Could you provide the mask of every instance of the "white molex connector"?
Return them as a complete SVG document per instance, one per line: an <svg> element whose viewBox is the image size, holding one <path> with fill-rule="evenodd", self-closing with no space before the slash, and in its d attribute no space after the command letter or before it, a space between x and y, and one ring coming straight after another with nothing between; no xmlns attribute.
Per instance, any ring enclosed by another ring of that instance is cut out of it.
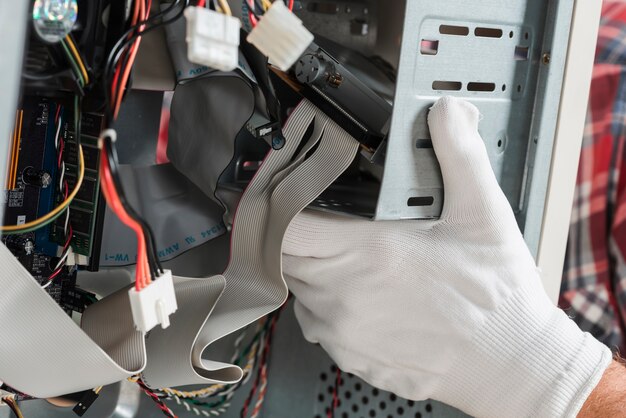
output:
<svg viewBox="0 0 626 418"><path fill-rule="evenodd" d="M239 19L204 8L192 6L185 9L184 15L187 21L186 37L188 58L192 63L205 65L223 71L231 71L237 68L239 56L238 50L240 38L241 23Z"/></svg>
<svg viewBox="0 0 626 418"><path fill-rule="evenodd" d="M14 399L14 394L7 391L1 390L0 391L0 406L4 406L5 404L6 403L2 400L5 398L9 398ZM3 383L1 382L0 382L1 385Z"/></svg>
<svg viewBox="0 0 626 418"><path fill-rule="evenodd" d="M136 328L141 331L147 332L159 324L162 328L166 328L170 325L169 316L177 311L177 304L171 271L166 269L157 279L138 292L134 287L129 290L129 294L133 318Z"/></svg>
<svg viewBox="0 0 626 418"><path fill-rule="evenodd" d="M306 29L300 19L287 8L283 1L275 1L270 8L260 19L257 25L250 33L247 38L247 41L254 45L261 52L268 57L271 63L283 71L287 71L298 59L304 52L314 39L313 34Z"/></svg>

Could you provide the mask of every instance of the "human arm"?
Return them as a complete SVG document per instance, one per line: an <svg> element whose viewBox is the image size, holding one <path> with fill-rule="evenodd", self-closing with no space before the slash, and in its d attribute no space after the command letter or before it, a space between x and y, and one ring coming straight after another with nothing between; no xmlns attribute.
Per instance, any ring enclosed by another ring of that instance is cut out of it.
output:
<svg viewBox="0 0 626 418"><path fill-rule="evenodd" d="M616 359L609 365L598 384L591 393L585 402L577 418L583 418L626 417L626 368L622 359Z"/></svg>

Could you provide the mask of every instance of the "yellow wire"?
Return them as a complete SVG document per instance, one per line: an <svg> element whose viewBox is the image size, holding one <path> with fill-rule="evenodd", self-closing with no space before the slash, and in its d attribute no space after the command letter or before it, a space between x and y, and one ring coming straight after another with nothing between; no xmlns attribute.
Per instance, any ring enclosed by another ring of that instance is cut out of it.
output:
<svg viewBox="0 0 626 418"><path fill-rule="evenodd" d="M262 0L262 3L265 11L267 11L272 5L272 3L268 0Z"/></svg>
<svg viewBox="0 0 626 418"><path fill-rule="evenodd" d="M231 16L232 16L232 11L227 1L225 0L218 0L219 5L226 15Z"/></svg>
<svg viewBox="0 0 626 418"><path fill-rule="evenodd" d="M77 49L70 36L69 35L65 38L70 48L70 49L75 57L86 84L90 83L89 82L88 74L85 67L80 55Z"/></svg>
<svg viewBox="0 0 626 418"><path fill-rule="evenodd" d="M95 394L99 394L103 387L104 386L100 386L94 389L93 390Z"/></svg>
<svg viewBox="0 0 626 418"><path fill-rule="evenodd" d="M85 172L83 150L82 145L79 148L79 174L77 182L71 194L62 203L49 213L37 219L27 223L19 225L0 226L0 232L19 232L19 231L36 227L63 211L69 206L79 191L83 181Z"/></svg>
<svg viewBox="0 0 626 418"><path fill-rule="evenodd" d="M6 403L10 403L15 409L16 415L17 413L17 418L24 418L24 417L17 403L14 399L10 398L3 398L2 400Z"/></svg>

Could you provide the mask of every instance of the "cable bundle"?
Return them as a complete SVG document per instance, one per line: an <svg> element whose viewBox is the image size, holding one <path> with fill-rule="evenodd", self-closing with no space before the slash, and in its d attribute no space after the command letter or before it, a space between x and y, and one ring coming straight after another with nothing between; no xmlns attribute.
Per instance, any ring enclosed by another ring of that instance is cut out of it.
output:
<svg viewBox="0 0 626 418"><path fill-rule="evenodd" d="M118 171L118 160L116 150L113 144L117 137L116 131L108 129L101 134L99 145L101 149L100 168L102 191L109 206L122 222L136 233L138 242L136 276L135 289L139 291L147 286L151 281L156 279L163 271L162 267L157 255L152 231L142 218L132 208L125 197Z"/></svg>
<svg viewBox="0 0 626 418"><path fill-rule="evenodd" d="M24 418L24 417L17 403L13 397L13 395L10 396L6 397L5 397L1 399L11 410L16 417L19 418Z"/></svg>
<svg viewBox="0 0 626 418"><path fill-rule="evenodd" d="M242 7L243 15L247 17L252 27L256 27L259 19L272 5L272 1L268 0L244 0ZM294 4L294 0L288 0L287 4L290 11L293 11Z"/></svg>
<svg viewBox="0 0 626 418"><path fill-rule="evenodd" d="M143 35L157 28L178 20L183 14L184 10L189 4L189 0L176 0L164 10L150 17L150 12L153 0L135 0L134 2L130 28L120 37L111 50L105 66L104 73L105 96L107 100L107 118L109 122L117 118L126 86L129 80L131 70ZM174 16L166 20L158 21L177 7L180 9Z"/></svg>

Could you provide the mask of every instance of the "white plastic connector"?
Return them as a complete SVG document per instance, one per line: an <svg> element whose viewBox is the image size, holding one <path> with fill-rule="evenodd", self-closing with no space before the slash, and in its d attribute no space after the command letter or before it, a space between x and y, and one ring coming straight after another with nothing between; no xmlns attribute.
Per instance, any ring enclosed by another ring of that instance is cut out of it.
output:
<svg viewBox="0 0 626 418"><path fill-rule="evenodd" d="M223 71L231 71L238 67L239 54L238 50L240 38L241 21L237 18L200 7L187 7L184 12L187 22L186 38L188 60L193 63L205 65Z"/></svg>
<svg viewBox="0 0 626 418"><path fill-rule="evenodd" d="M177 304L171 271L166 270L158 278L140 291L137 291L134 287L129 290L129 294L133 318L136 328L141 331L147 332L160 323L162 328L166 328L170 325L169 316L177 310Z"/></svg>
<svg viewBox="0 0 626 418"><path fill-rule="evenodd" d="M14 399L14 394L7 391L1 390L0 391L0 406L4 406L5 404L3 401L4 398L9 398ZM0 384L2 383L1 381Z"/></svg>
<svg viewBox="0 0 626 418"><path fill-rule="evenodd" d="M271 64L276 66L283 71L287 71L298 59L304 52L314 39L313 34L306 29L300 19L287 8L283 1L275 1L270 8L260 19L257 25L247 37L247 41L254 45L260 51L269 58Z"/></svg>

